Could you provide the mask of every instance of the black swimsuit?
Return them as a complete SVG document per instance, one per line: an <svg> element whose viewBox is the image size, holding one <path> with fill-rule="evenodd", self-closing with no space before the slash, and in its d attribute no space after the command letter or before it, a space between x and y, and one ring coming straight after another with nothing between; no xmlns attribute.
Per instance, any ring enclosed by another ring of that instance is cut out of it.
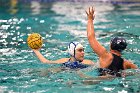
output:
<svg viewBox="0 0 140 93"><path fill-rule="evenodd" d="M120 77L121 76L121 72L120 71L125 69L123 67L124 59L121 58L121 57L114 54L113 53L113 57L114 57L112 62L109 67L104 69L105 68L99 68L100 76L107 74L114 75Z"/></svg>

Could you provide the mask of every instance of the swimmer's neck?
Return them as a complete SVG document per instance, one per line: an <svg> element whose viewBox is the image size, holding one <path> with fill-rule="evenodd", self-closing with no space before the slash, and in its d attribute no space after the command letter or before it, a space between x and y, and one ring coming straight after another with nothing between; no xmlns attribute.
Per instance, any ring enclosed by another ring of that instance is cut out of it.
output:
<svg viewBox="0 0 140 93"><path fill-rule="evenodd" d="M77 60L73 57L71 57L69 61L72 62L74 62L79 61Z"/></svg>
<svg viewBox="0 0 140 93"><path fill-rule="evenodd" d="M121 56L121 52L114 50L110 50L111 53L117 55L117 56Z"/></svg>

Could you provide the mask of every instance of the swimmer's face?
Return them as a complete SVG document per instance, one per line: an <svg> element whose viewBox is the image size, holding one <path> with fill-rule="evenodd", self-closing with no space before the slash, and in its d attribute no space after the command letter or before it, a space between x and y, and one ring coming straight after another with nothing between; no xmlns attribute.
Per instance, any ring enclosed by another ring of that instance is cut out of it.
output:
<svg viewBox="0 0 140 93"><path fill-rule="evenodd" d="M84 59L84 48L83 47L81 48L76 49L75 54L76 59L79 61L83 61Z"/></svg>

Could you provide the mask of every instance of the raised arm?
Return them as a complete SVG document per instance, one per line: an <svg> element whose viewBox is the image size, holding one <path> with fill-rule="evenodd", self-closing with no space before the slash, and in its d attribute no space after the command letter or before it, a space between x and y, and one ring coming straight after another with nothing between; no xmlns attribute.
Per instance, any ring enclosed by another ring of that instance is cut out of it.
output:
<svg viewBox="0 0 140 93"><path fill-rule="evenodd" d="M67 59L69 58L63 58L53 61L47 59L41 54L39 50L35 49L33 49L34 52L40 61L43 63L54 64L52 63L56 64L63 63L69 60Z"/></svg>
<svg viewBox="0 0 140 93"><path fill-rule="evenodd" d="M95 15L94 17L94 11L93 7L89 7L89 8L86 12L88 18L87 27L87 35L89 43L94 52L100 57L102 57L106 54L108 53L106 49L98 42L95 36L94 25L93 23Z"/></svg>

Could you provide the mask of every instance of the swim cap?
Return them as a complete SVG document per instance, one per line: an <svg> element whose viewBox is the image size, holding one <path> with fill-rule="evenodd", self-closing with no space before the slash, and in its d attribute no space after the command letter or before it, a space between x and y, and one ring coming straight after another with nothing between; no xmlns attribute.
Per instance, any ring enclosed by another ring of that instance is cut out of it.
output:
<svg viewBox="0 0 140 93"><path fill-rule="evenodd" d="M121 52L126 48L127 44L125 39L121 37L116 37L112 39L110 43L111 43L111 48L112 50L116 50L120 52Z"/></svg>
<svg viewBox="0 0 140 93"><path fill-rule="evenodd" d="M80 48L84 48L83 47L79 42L70 42L68 46L68 52L70 55L75 57L75 50Z"/></svg>

